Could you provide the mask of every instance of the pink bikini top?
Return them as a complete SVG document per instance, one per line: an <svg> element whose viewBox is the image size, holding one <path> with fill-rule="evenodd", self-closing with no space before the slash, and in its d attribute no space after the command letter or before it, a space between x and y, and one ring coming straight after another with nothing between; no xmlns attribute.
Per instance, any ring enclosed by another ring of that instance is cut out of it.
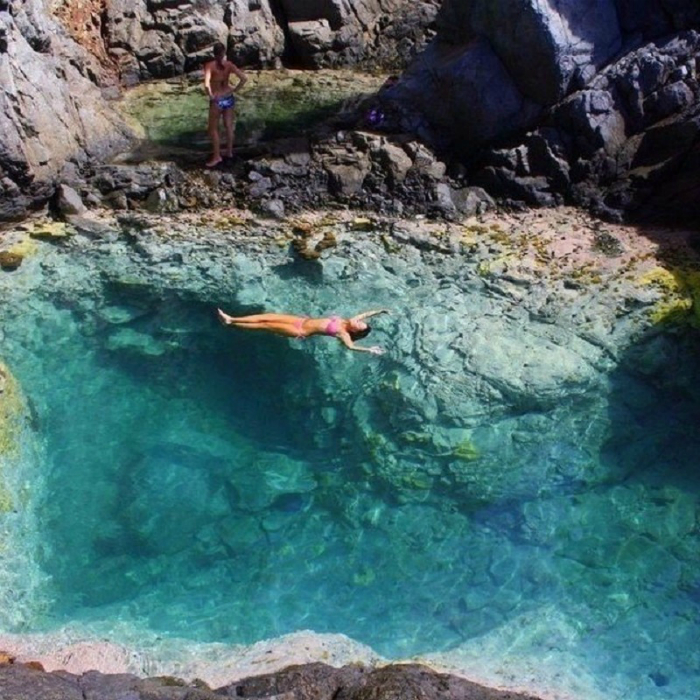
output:
<svg viewBox="0 0 700 700"><path fill-rule="evenodd" d="M329 320L325 328L325 333L330 336L336 336L341 328L342 324L342 319L337 316L332 316Z"/></svg>

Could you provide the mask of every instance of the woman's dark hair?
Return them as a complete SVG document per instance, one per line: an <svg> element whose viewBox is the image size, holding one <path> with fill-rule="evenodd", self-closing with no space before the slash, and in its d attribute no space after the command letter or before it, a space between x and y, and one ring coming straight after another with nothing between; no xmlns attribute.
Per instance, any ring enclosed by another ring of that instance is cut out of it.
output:
<svg viewBox="0 0 700 700"><path fill-rule="evenodd" d="M353 331L349 331L349 335L353 341L361 339L367 336L371 332L371 328L368 324L365 329L361 330Z"/></svg>
<svg viewBox="0 0 700 700"><path fill-rule="evenodd" d="M213 46L213 53L214 57L218 59L222 58L225 54L226 50L225 46L220 42L216 42Z"/></svg>

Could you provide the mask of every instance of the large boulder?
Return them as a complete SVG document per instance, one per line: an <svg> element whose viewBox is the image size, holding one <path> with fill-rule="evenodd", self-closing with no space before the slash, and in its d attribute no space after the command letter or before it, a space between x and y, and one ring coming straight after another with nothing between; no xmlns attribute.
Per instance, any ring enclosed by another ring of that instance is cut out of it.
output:
<svg viewBox="0 0 700 700"><path fill-rule="evenodd" d="M542 105L552 104L566 94L572 84L584 84L599 67L620 49L621 37L614 0L566 0L553 5L545 0L533 0L524 3L513 0L463 2L447 0L438 21L441 40L453 46L464 46L467 41L477 35L486 38L523 94Z"/></svg>
<svg viewBox="0 0 700 700"><path fill-rule="evenodd" d="M660 206L672 209L658 200L659 188L670 178L680 181L664 188L675 205L696 213L697 178L693 173L697 147L698 45L696 30L700 28L700 5L693 0L567 0L554 4L540 0L446 0L437 18L438 37L382 97L388 113L399 114L390 127L415 133L434 147L466 163L470 182L500 197L540 205L568 201L586 205L608 214L642 208L653 193Z"/></svg>
<svg viewBox="0 0 700 700"><path fill-rule="evenodd" d="M700 33L688 32L669 40L648 43L609 66L584 88L573 93L553 108L545 124L532 131L515 147L493 149L486 154L475 176L477 182L498 195L539 204L566 198L614 217L621 211L650 214L654 211L673 217L700 218L698 199L700 184L696 168L700 138L700 85L697 78L696 58L700 49Z"/></svg>
<svg viewBox="0 0 700 700"><path fill-rule="evenodd" d="M310 67L357 64L376 58L389 65L399 63L413 57L423 45L437 14L439 0L424 0L420 2L407 2L403 0L362 0L358 2L343 0L282 0L281 4L291 39L292 59Z"/></svg>
<svg viewBox="0 0 700 700"><path fill-rule="evenodd" d="M434 141L467 156L484 144L532 125L543 111L565 96L572 88L584 86L608 60L620 50L622 39L613 0L592 0L558 3L556 9L543 0L522 3L514 0L482 1L446 0L437 19L438 36L428 50L422 53L389 96L403 105L409 128L415 128L417 109Z"/></svg>
<svg viewBox="0 0 700 700"><path fill-rule="evenodd" d="M458 49L442 42L433 42L417 62L404 74L398 84L387 91L391 101L398 101L401 105L403 128L419 135L434 145L466 155L487 142L513 130L525 128L540 114L542 107L526 97L491 46L484 38L475 38L469 44Z"/></svg>
<svg viewBox="0 0 700 700"><path fill-rule="evenodd" d="M99 88L78 69L91 62L86 58L84 64L65 57L85 54L50 16L42 0L12 1L0 13L0 78L3 88L0 98L0 132L4 136L0 142L0 220L24 216L29 208L50 198L60 177L61 168L70 161L80 165L89 160L101 160L129 139L129 130L105 101Z"/></svg>
<svg viewBox="0 0 700 700"><path fill-rule="evenodd" d="M279 62L285 50L285 34L282 27L278 22L273 9L267 1L252 2L245 0L234 0L229 5L227 18L229 22L228 35L229 53L234 61L244 65L254 64L263 65L274 65Z"/></svg>

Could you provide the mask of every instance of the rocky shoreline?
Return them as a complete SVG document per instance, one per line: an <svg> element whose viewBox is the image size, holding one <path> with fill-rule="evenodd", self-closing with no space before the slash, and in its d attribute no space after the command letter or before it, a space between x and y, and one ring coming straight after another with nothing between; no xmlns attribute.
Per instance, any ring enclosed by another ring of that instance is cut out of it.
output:
<svg viewBox="0 0 700 700"><path fill-rule="evenodd" d="M538 700L534 696L486 688L461 678L435 672L427 667L411 664L367 668L358 664L336 668L320 663L288 667L276 673L245 678L212 690L203 680L185 681L172 677L139 678L130 674L107 675L94 671L80 675L63 672L47 673L36 663L16 663L0 651L0 691L4 700L109 700L127 697L131 700L215 700L222 697L251 698L288 698L292 700L369 700L373 698L400 698L405 700Z"/></svg>
<svg viewBox="0 0 700 700"><path fill-rule="evenodd" d="M263 157L243 155L243 164L211 185L217 195L245 200L236 183L254 177L253 196L319 206L333 200L376 209L453 216L472 210L474 196L514 206L576 204L614 221L630 217L674 223L699 221L696 168L700 138L698 66L698 11L692 0L677 4L667 13L661 1L633 3L602 0L589 12L580 12L575 1L545 11L535 3L519 9L504 0L498 14L504 27L494 25L490 12L479 3L469 12L456 0L442 3L377 0L363 4L363 11L319 0L301 9L282 3L282 16L266 1L247 9L235 3L230 17L220 8L150 10L141 2L108 2L105 14L84 7L91 31L81 33L79 18L64 9L52 15L40 0L21 6L17 0L0 9L1 66L14 90L2 96L0 117L6 139L0 152L0 220L17 219L54 198L59 184L84 185L134 138L105 96L116 97L119 71L124 83L191 72L200 67L213 40L227 39L244 67L270 66L293 51L312 66L392 65L380 54L411 49L397 64L400 75L356 113L305 140L270 145ZM126 206L117 187L110 193L119 206ZM529 56L537 65L522 68L521 56ZM158 198L153 180L143 195ZM46 89L39 76L55 76ZM140 180L139 171L125 177ZM543 76L533 84L532 73Z"/></svg>

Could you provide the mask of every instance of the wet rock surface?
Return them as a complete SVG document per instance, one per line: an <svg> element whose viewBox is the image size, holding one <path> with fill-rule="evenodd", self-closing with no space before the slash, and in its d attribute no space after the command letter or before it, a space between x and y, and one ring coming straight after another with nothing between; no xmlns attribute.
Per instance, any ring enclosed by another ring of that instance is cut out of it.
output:
<svg viewBox="0 0 700 700"><path fill-rule="evenodd" d="M212 690L202 681L189 683L176 678L162 677L142 679L129 674L109 675L94 671L79 675L62 672L44 673L40 665L7 663L8 658L0 664L0 692L4 700L117 700L127 697L131 700L212 700L223 698L284 698L290 700L377 700L395 698L407 700L537 700L534 696L486 688L459 677L438 673L422 665L400 665L374 669L357 666L336 668L319 663L290 667L276 673L244 679Z"/></svg>

